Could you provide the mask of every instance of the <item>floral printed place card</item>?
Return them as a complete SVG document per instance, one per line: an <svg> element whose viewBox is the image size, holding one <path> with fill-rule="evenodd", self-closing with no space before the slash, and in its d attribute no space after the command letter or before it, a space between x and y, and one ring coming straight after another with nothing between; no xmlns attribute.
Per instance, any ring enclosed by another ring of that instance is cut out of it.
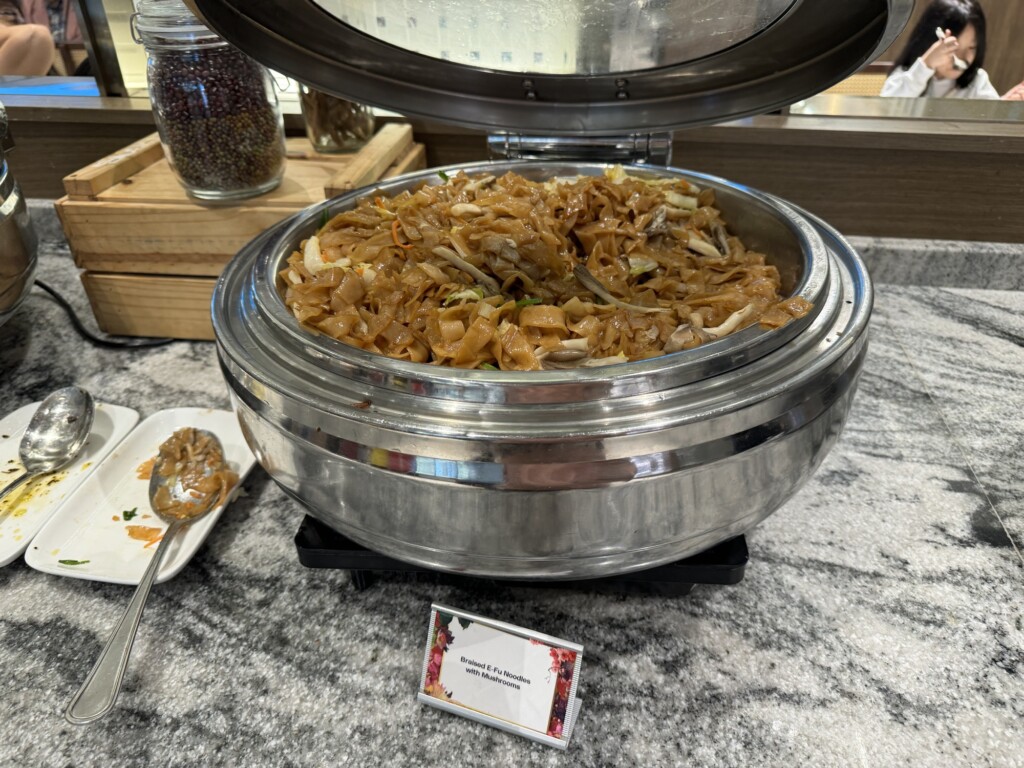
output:
<svg viewBox="0 0 1024 768"><path fill-rule="evenodd" d="M421 702L562 749L566 748L581 704L576 697L582 654L582 646L519 627L435 604L432 608L421 682L418 698Z"/></svg>

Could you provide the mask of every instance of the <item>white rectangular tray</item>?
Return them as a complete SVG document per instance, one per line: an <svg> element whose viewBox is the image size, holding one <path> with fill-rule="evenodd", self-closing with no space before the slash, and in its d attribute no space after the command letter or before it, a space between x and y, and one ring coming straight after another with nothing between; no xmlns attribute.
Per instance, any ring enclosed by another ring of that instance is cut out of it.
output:
<svg viewBox="0 0 1024 768"><path fill-rule="evenodd" d="M97 469L61 506L32 542L26 553L26 562L37 570L69 577L132 585L137 585L158 546L128 537L127 525L140 525L163 529L167 527L151 510L148 499L148 480L140 476L139 468L156 455L159 447L177 429L190 426L210 431L221 440L226 460L239 479L227 502L179 533L171 544L157 577L157 582L163 582L177 575L193 556L214 526L228 503L236 496L245 477L256 462L244 439L235 414L229 411L197 408L175 408L160 411L145 419ZM137 510L130 522L124 520L125 510Z"/></svg>
<svg viewBox="0 0 1024 768"><path fill-rule="evenodd" d="M31 481L0 501L0 567L10 564L24 552L33 538L57 510L61 503L85 481L98 465L121 441L139 421L139 413L129 408L97 402L89 437L81 453L66 467ZM24 431L41 403L37 402L22 407L0 420L0 490L19 475L22 466L19 460L19 447Z"/></svg>

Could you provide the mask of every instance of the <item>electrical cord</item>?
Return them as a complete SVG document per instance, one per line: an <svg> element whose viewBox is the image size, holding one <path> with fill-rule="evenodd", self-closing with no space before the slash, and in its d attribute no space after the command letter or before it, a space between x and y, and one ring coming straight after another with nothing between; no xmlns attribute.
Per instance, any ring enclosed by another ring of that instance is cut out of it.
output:
<svg viewBox="0 0 1024 768"><path fill-rule="evenodd" d="M49 294L67 313L75 330L84 338L92 344L101 347L127 349L156 347L171 343L175 339L165 338L141 339L117 339L98 336L89 331L83 324L70 304L62 295L49 285L37 279L34 284Z"/></svg>

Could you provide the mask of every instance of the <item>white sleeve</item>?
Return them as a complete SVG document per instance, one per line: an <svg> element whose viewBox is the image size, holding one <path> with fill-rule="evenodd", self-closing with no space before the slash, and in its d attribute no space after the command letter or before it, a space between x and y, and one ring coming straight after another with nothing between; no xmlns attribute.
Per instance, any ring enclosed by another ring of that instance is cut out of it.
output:
<svg viewBox="0 0 1024 768"><path fill-rule="evenodd" d="M1000 99L1000 95L991 83L987 72L983 69L979 69L973 81L968 89L967 98L980 99L989 99L996 100Z"/></svg>
<svg viewBox="0 0 1024 768"><path fill-rule="evenodd" d="M918 58L910 68L905 70L899 67L888 77L883 86L880 95L884 97L918 97L923 95L931 79L934 75L934 71L926 65L922 59Z"/></svg>

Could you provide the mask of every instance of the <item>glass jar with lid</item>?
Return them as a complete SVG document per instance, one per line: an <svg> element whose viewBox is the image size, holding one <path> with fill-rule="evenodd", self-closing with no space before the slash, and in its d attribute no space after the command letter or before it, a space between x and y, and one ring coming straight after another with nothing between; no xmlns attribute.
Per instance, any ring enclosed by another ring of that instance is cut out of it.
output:
<svg viewBox="0 0 1024 768"><path fill-rule="evenodd" d="M280 183L285 163L285 149L283 121L269 71L202 24L181 0L139 0L132 18L133 37L146 48L150 98L154 108L155 121L168 162L187 192L198 199L225 200L249 197L270 191Z"/></svg>
<svg viewBox="0 0 1024 768"><path fill-rule="evenodd" d="M368 105L336 97L301 83L299 85L301 110L305 121L307 136L316 151L323 153L334 153L355 150L365 145L373 136L375 125L374 113Z"/></svg>

